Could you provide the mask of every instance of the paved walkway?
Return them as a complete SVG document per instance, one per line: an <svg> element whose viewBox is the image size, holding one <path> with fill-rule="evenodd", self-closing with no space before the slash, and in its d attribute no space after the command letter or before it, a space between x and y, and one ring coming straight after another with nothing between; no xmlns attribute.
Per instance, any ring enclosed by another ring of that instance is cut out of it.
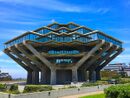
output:
<svg viewBox="0 0 130 98"><path fill-rule="evenodd" d="M64 96L59 98L78 98L82 96L92 95L96 94L100 94L104 92L102 91L98 91L94 92L90 92L81 94L74 95Z"/></svg>

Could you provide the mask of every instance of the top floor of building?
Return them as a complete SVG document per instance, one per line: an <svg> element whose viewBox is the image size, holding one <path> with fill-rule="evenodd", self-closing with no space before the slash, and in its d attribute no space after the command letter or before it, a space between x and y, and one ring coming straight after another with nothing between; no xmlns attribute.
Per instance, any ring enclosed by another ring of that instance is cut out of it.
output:
<svg viewBox="0 0 130 98"><path fill-rule="evenodd" d="M119 40L102 32L98 30L93 30L87 27L83 26L81 26L77 24L71 22L67 24L60 24L55 22L49 25L45 26L44 26L33 31L25 32L25 33L10 40L4 43L5 44L5 48L7 48L16 44L23 43L21 42L26 41L30 40L28 41L42 42L42 43L50 41L58 42L62 42L62 43L66 42L70 42L77 41L82 43L85 44L91 41L100 40L106 40L104 41L109 42L120 47L122 47L122 42Z"/></svg>

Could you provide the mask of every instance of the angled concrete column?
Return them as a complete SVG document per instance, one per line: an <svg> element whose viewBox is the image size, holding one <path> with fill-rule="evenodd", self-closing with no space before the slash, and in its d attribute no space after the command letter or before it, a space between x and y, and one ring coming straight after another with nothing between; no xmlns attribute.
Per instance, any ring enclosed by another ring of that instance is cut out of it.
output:
<svg viewBox="0 0 130 98"><path fill-rule="evenodd" d="M51 69L51 75L50 84L52 85L56 84L56 70L55 69Z"/></svg>
<svg viewBox="0 0 130 98"><path fill-rule="evenodd" d="M33 71L32 74L33 72L32 77L32 84L39 84L39 71Z"/></svg>
<svg viewBox="0 0 130 98"><path fill-rule="evenodd" d="M112 43L108 43L104 44L104 47L102 47L102 51L101 49L100 52L96 55L92 58L94 59L92 59L85 65L88 65L84 67L86 67L87 70L87 68L94 69L96 68L97 64L95 64L96 60L97 62L98 60L101 56L101 55L112 47Z"/></svg>
<svg viewBox="0 0 130 98"><path fill-rule="evenodd" d="M107 60L102 64L98 67L97 66L96 70L100 70L110 62L122 52L124 50L121 48L116 51L118 52L113 55L107 58Z"/></svg>
<svg viewBox="0 0 130 98"><path fill-rule="evenodd" d="M23 42L23 43L32 53L44 63L47 67L51 69L51 68L53 65L43 56L30 44L26 43L28 42Z"/></svg>
<svg viewBox="0 0 130 98"><path fill-rule="evenodd" d="M16 48L12 47L11 47L9 48L12 53L14 54L20 59L29 67L33 70L38 70L40 69L36 67L36 65L30 63L32 62L25 57L21 55L20 54Z"/></svg>
<svg viewBox="0 0 130 98"><path fill-rule="evenodd" d="M78 82L78 78L77 69L72 69L72 82Z"/></svg>
<svg viewBox="0 0 130 98"><path fill-rule="evenodd" d="M20 65L26 70L29 71L33 71L23 63L22 62L22 61L14 56L10 53L9 52L5 52L7 55Z"/></svg>
<svg viewBox="0 0 130 98"><path fill-rule="evenodd" d="M20 65L28 72L27 81L28 85L30 82L32 85L32 74L31 74L33 70L28 67L28 66L23 63L22 62L19 58L17 58L14 56L9 52L4 51L7 55Z"/></svg>
<svg viewBox="0 0 130 98"><path fill-rule="evenodd" d="M76 64L75 67L79 68L88 58L100 48L105 42L106 41L103 40L99 41L99 43L86 54L85 53L85 57L84 55Z"/></svg>
<svg viewBox="0 0 130 98"><path fill-rule="evenodd" d="M22 53L25 55L26 55L26 57L30 60L40 69L41 69L41 70L46 68L47 67L43 66L44 64L35 59L35 58L26 51L23 49L18 45L16 45L17 49Z"/></svg>
<svg viewBox="0 0 130 98"><path fill-rule="evenodd" d="M113 52L114 51L118 49L119 47L113 45L113 47L109 49L108 53L104 56L102 57L101 58L101 59L97 61L94 65L98 65L97 66L101 64L104 60L108 59L109 57Z"/></svg>
<svg viewBox="0 0 130 98"><path fill-rule="evenodd" d="M26 59L26 58L19 54L17 50L16 49L16 48L11 47L9 48L12 53L16 55L20 60L21 58L22 63L23 62L35 72L36 73L34 74L32 75L34 75L32 81L33 81L33 84L36 84L34 83L38 84L39 82L39 75L38 77L36 76L35 75L36 74L37 76L37 73L39 73L39 69L34 65L30 63L30 61Z"/></svg>
<svg viewBox="0 0 130 98"><path fill-rule="evenodd" d="M32 84L32 71L27 71L27 84Z"/></svg>

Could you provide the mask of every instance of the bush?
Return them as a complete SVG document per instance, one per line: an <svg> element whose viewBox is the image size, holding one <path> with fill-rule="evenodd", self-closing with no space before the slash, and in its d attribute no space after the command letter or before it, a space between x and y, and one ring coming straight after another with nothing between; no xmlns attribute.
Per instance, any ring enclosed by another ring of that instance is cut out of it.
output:
<svg viewBox="0 0 130 98"><path fill-rule="evenodd" d="M14 94L19 94L20 93L18 89L18 85L16 84L12 84L9 90L9 91L6 92Z"/></svg>
<svg viewBox="0 0 130 98"><path fill-rule="evenodd" d="M18 90L18 85L17 84L13 84L13 86L12 84L9 90L10 91L14 91Z"/></svg>
<svg viewBox="0 0 130 98"><path fill-rule="evenodd" d="M0 91L2 91L2 92L7 90L7 85L5 84L0 84Z"/></svg>
<svg viewBox="0 0 130 98"><path fill-rule="evenodd" d="M122 85L112 86L106 89L105 90L106 98L130 98L130 84L124 84L126 85Z"/></svg>
<svg viewBox="0 0 130 98"><path fill-rule="evenodd" d="M75 86L68 86L68 88L78 88Z"/></svg>
<svg viewBox="0 0 130 98"><path fill-rule="evenodd" d="M120 84L130 83L130 78L121 78L117 81L119 81L119 85Z"/></svg>
<svg viewBox="0 0 130 98"><path fill-rule="evenodd" d="M108 85L108 81L97 81L96 83L99 85Z"/></svg>
<svg viewBox="0 0 130 98"><path fill-rule="evenodd" d="M77 86L65 86L61 88L57 88L60 90L61 89L68 89L73 88L77 88Z"/></svg>
<svg viewBox="0 0 130 98"><path fill-rule="evenodd" d="M48 86L40 85L26 85L24 89L23 93L30 93L35 92L48 91L53 90L52 86Z"/></svg>
<svg viewBox="0 0 130 98"><path fill-rule="evenodd" d="M81 87L85 87L96 86L100 84L96 83L83 83Z"/></svg>

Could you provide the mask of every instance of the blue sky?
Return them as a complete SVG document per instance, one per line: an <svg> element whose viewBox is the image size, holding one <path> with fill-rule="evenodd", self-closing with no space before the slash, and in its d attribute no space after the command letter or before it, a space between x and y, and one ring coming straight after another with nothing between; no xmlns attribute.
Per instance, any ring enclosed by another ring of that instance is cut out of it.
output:
<svg viewBox="0 0 130 98"><path fill-rule="evenodd" d="M15 78L22 77L26 77L26 71L17 64L11 59L2 52L3 48L3 43L14 37L15 37L27 31L30 31L42 26L49 24L56 21L57 22L63 23L74 22L81 25L84 25L90 28L100 30L110 35L123 41L124 43L123 47L125 48L125 51L114 60L111 63L119 62L124 63L130 63L130 0L0 0L0 52L0 69L2 69L2 71L8 72Z"/></svg>

